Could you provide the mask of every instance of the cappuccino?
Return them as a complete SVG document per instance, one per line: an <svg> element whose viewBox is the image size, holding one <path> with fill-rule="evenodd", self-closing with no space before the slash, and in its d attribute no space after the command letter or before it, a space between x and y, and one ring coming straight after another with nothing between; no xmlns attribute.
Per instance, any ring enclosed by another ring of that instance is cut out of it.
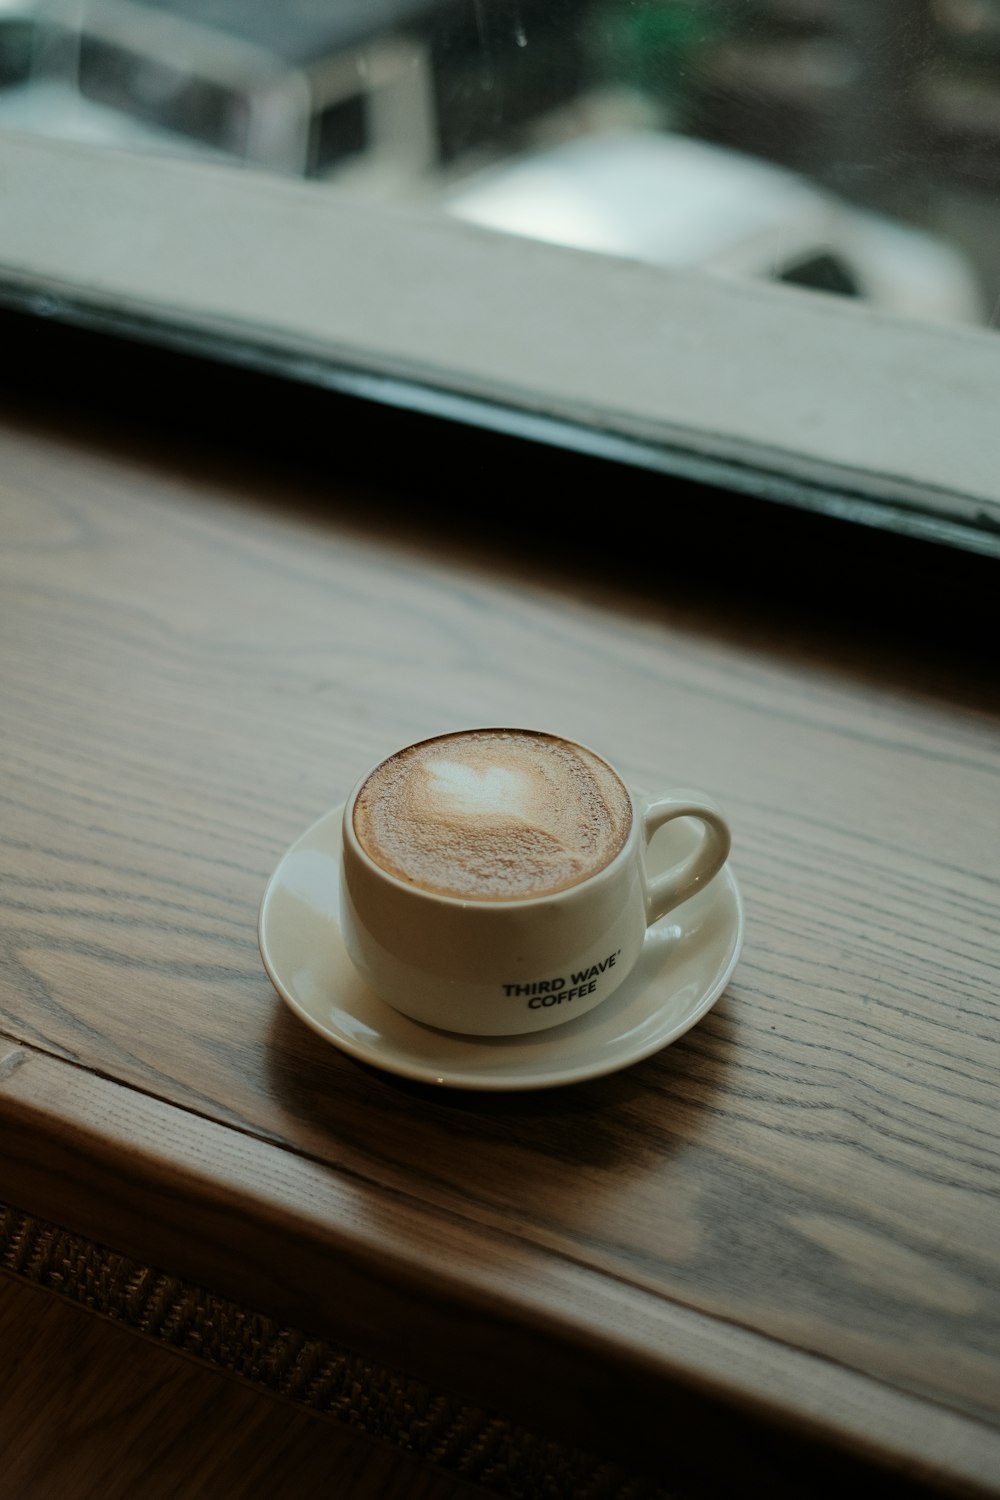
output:
<svg viewBox="0 0 1000 1500"><path fill-rule="evenodd" d="M517 901L546 896L581 883L608 865L623 848L633 823L630 793L611 767L584 747L541 732L500 728L450 733L407 747L378 765L366 779L354 802L353 827L361 848L379 868L420 890L466 901Z"/></svg>

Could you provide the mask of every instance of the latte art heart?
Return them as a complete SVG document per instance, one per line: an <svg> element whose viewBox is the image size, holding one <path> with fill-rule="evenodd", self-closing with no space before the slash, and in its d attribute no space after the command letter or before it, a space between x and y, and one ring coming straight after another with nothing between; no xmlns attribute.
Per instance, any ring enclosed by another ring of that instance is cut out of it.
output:
<svg viewBox="0 0 1000 1500"><path fill-rule="evenodd" d="M477 816L492 813L516 816L523 810L527 810L530 788L529 782L523 774L509 767L491 766L482 769L454 760L430 761L426 769L429 780L429 793L442 809L449 809L453 815Z"/></svg>
<svg viewBox="0 0 1000 1500"><path fill-rule="evenodd" d="M390 874L429 892L471 900L522 900L553 893L585 880L608 864L622 848L632 823L631 798L620 778L604 761L581 746L534 731L489 729L446 735L411 746L386 760L368 777L357 798L352 819L359 842L369 857Z"/></svg>

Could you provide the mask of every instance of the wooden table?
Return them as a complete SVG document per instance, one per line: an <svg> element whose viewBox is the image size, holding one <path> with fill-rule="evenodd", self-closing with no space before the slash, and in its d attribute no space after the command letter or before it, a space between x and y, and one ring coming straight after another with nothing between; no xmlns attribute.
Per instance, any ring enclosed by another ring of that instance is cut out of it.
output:
<svg viewBox="0 0 1000 1500"><path fill-rule="evenodd" d="M842 620L779 609L764 549L741 557L744 591L732 597L668 547L659 576L639 565L667 526L661 515L629 513L628 483L611 496L608 537L573 553L537 517L575 517L574 491L509 494L516 526L489 530L480 506L504 503L495 475L448 472L464 440L398 459L393 483L364 478L398 434L388 414L368 413L362 441L338 403L297 463L263 444L266 403L213 439L206 389L174 385L168 421L142 421L136 392L94 397L85 343L58 378L11 384L1 440L2 968L0 975L0 1196L13 1209L351 1351L358 1357L687 1494L727 1494L757 1478L778 1494L825 1494L868 1476L892 1492L1000 1496L1000 1134L997 1111L1000 702L989 662L865 624L858 563ZM281 1002L262 967L256 940L257 905L280 855L379 756L438 729L477 723L541 724L601 748L639 783L694 782L719 797L734 825L733 869L746 905L746 944L731 983L710 1013L676 1044L622 1072L565 1088L501 1095L434 1089L359 1064L310 1031ZM463 516L435 509L434 474ZM541 461L524 471L546 485L555 471ZM793 581L812 559L783 563Z"/></svg>

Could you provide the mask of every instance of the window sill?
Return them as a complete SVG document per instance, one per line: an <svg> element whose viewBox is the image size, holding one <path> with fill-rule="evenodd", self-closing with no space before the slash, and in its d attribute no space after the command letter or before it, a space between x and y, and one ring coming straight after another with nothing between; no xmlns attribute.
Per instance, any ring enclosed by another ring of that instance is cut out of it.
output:
<svg viewBox="0 0 1000 1500"><path fill-rule="evenodd" d="M995 392L1000 386L1000 342L989 330L901 321L821 294L701 275L675 273L494 234L426 210L361 204L305 182L195 162L107 151L0 132L0 304L258 368L320 386L685 477L985 554L1000 555L1000 435L995 418Z"/></svg>

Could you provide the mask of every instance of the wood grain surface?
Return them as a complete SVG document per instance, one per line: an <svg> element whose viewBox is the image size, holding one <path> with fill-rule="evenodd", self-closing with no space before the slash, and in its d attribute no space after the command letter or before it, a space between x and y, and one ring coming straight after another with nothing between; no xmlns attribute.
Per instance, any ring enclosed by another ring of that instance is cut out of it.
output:
<svg viewBox="0 0 1000 1500"><path fill-rule="evenodd" d="M0 1196L129 1248L163 1253L240 1292L242 1235L276 1249L298 1243L375 1255L356 1334L389 1339L374 1303L431 1280L462 1314L525 1330L548 1299L551 1340L655 1374L671 1354L701 1381L729 1384L751 1405L757 1369L762 1402L883 1458L955 1493L1000 1494L1000 1222L998 1188L1000 692L989 674L805 627L788 635L765 615L699 604L688 586L627 589L593 560L566 569L531 540L506 551L452 535L358 487L87 428L13 414L2 432L0 838L3 965L0 977ZM280 1002L260 965L254 925L265 882L284 849L377 758L426 733L480 723L535 724L595 745L641 785L696 784L728 811L747 919L746 947L729 988L708 1017L672 1047L618 1075L560 1090L505 1097L439 1092L359 1066L305 1028ZM348 1311L322 1278L319 1248L293 1292L319 1315Z"/></svg>

